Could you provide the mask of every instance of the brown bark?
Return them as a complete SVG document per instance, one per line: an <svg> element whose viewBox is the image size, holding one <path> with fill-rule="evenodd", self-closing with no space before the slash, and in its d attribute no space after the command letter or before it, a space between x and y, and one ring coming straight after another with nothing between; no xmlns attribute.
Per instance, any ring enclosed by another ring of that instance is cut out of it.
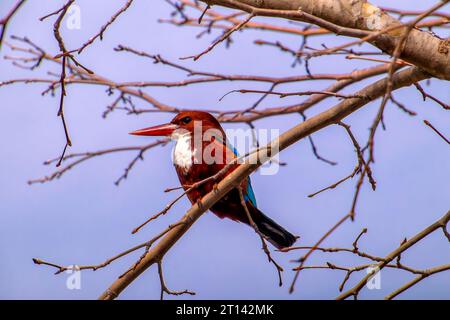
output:
<svg viewBox="0 0 450 320"><path fill-rule="evenodd" d="M211 5L215 4L251 12L251 7L255 8L273 10L271 15L268 11L263 15L281 16L286 17L281 11L302 11L332 23L341 27L375 32L399 25L399 21L365 0L240 0L201 0ZM450 41L441 39L428 32L412 29L406 40L400 58L425 70L435 77L450 81ZM402 37L404 28L397 28L377 37L370 43L383 51L391 54Z"/></svg>

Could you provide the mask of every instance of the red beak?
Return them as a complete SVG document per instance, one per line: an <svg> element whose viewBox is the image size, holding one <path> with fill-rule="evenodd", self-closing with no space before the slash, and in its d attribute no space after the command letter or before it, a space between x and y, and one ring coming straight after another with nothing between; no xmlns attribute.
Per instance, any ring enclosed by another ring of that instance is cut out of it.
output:
<svg viewBox="0 0 450 320"><path fill-rule="evenodd" d="M148 136L170 136L178 127L178 126L174 124L168 123L169 124L165 124L146 128L132 132L129 133L133 135Z"/></svg>

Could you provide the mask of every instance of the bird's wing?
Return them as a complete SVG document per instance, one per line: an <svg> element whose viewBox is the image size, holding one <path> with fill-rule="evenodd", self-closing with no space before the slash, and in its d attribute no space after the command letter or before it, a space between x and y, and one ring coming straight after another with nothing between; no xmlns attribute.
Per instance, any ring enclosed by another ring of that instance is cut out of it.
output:
<svg viewBox="0 0 450 320"><path fill-rule="evenodd" d="M251 184L251 180L249 176L247 179L247 186L246 191L244 194L244 200L246 201L250 201L255 208L257 207L256 198ZM238 153L237 149L227 143L227 146L232 149L233 152L236 157L239 157L239 153Z"/></svg>
<svg viewBox="0 0 450 320"><path fill-rule="evenodd" d="M223 142L219 137L215 137L215 140L212 142L222 145L219 147L225 147L225 152L224 156L227 161L239 157L239 154L236 148L235 148L227 141ZM247 179L243 181L244 195L244 200L246 201L250 201L252 205L256 208L257 206L255 195L251 184L251 180L249 176Z"/></svg>

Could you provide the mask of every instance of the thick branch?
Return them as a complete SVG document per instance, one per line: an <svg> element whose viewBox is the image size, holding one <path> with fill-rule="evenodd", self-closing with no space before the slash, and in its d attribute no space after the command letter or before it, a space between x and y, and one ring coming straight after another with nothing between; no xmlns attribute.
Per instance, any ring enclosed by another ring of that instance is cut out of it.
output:
<svg viewBox="0 0 450 320"><path fill-rule="evenodd" d="M303 20L292 13L305 13L313 16L340 27L354 30L354 34L347 32L342 34L361 38L363 31L376 32L402 24L398 20L385 13L379 8L363 0L343 0L339 1L331 0L252 0L201 0L211 5L216 4L249 12L258 15L282 17L293 20ZM400 58L425 70L434 76L443 79L450 80L450 41L443 39L439 39L436 35L416 29L412 29L406 40ZM388 53L393 53L403 34L403 28L396 28L372 39L371 44ZM336 32L325 25L320 26ZM361 36L355 31L360 30ZM314 20L308 22L317 24ZM446 4L449 0L443 0Z"/></svg>

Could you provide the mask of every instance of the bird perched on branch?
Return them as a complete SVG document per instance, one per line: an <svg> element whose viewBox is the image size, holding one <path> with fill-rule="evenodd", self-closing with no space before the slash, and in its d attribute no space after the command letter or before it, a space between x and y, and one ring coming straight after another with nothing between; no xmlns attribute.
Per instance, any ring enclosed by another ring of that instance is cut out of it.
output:
<svg viewBox="0 0 450 320"><path fill-rule="evenodd" d="M180 113L169 123L135 131L130 134L142 136L166 136L176 141L173 156L173 161L181 184L186 191L197 182L206 181L186 194L193 205L213 189L217 183L216 179L204 180L216 176L225 168L225 176L234 171L239 165L237 151L229 145L224 131L217 119L207 112L195 111L187 111ZM228 218L251 225L249 215L262 236L277 248L283 248L291 246L297 238L264 214L258 209L249 176L241 182L240 187L233 189L209 209L221 218Z"/></svg>

